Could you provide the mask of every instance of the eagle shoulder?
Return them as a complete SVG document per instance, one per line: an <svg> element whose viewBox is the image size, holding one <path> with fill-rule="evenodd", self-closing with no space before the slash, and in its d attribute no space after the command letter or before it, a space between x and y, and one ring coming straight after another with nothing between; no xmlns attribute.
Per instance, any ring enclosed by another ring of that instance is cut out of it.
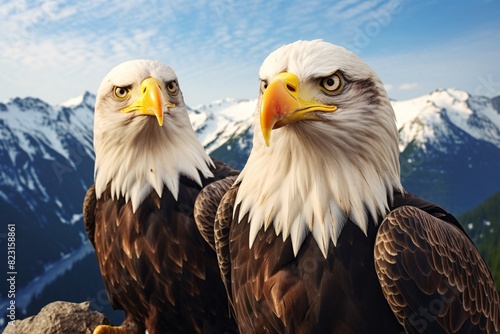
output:
<svg viewBox="0 0 500 334"><path fill-rule="evenodd" d="M239 188L239 184L234 184L223 196L218 206L215 217L213 233L214 243L219 267L222 280L228 296L229 301L233 307L234 311L234 306L232 298L231 281L231 264L229 239L230 229L233 218L233 214L236 197Z"/></svg>
<svg viewBox="0 0 500 334"><path fill-rule="evenodd" d="M197 227L203 238L215 252L214 229L214 223L217 210L220 202L222 198L227 191L233 184L239 174L239 171L231 166L217 159L213 158L212 159L214 165L212 169L213 177L203 181L204 186L197 196L194 206L194 217Z"/></svg>
<svg viewBox="0 0 500 334"><path fill-rule="evenodd" d="M89 188L84 198L83 205L83 219L86 233L93 247L95 247L94 237L95 229L95 215L96 201L95 184L92 184Z"/></svg>
<svg viewBox="0 0 500 334"><path fill-rule="evenodd" d="M213 182L203 188L198 195L194 207L194 216L196 224L203 238L215 252L214 227L215 218L220 202L225 194L235 181L237 177L236 175L223 178Z"/></svg>
<svg viewBox="0 0 500 334"><path fill-rule="evenodd" d="M488 333L498 332L500 328L499 297L490 273L478 250L463 231L454 224L438 218L414 206L403 205L390 212L383 221L377 233L374 252L376 270L385 297L400 323L408 330L432 332L468 332L478 327Z"/></svg>

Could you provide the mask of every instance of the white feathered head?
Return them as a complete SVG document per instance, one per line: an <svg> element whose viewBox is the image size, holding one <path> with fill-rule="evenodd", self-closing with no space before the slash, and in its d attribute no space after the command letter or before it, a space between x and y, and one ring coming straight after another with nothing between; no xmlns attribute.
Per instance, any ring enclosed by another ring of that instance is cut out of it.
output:
<svg viewBox="0 0 500 334"><path fill-rule="evenodd" d="M261 87L255 118L254 146L248 161L239 178L241 182L236 202L241 204L240 219L248 212L251 220L250 239L251 245L259 229L273 227L277 235L282 234L283 240L290 236L296 254L307 233L312 233L325 256L331 239L336 243L345 222L350 219L366 233L369 217L375 218L386 213L394 189L402 189L399 176L399 165L398 136L394 112L381 81L371 68L356 55L341 47L319 40L309 41L299 41L282 47L270 54L261 66L260 73Z"/></svg>
<svg viewBox="0 0 500 334"><path fill-rule="evenodd" d="M176 198L178 191L178 181L181 174L201 184L200 173L205 177L213 176L208 167L213 164L193 131L176 75L171 68L158 61L148 60L134 60L122 63L111 70L103 79L97 94L94 123L94 145L96 157L95 166L96 171L95 176L96 194L98 199L110 183L113 198L125 197L126 201L132 201L134 212L146 196L154 190L161 196L164 184Z"/></svg>

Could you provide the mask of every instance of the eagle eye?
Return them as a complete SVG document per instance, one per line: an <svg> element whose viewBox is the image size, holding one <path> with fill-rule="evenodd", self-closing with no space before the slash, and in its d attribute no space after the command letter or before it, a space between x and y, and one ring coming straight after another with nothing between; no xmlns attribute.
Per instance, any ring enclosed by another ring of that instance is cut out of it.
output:
<svg viewBox="0 0 500 334"><path fill-rule="evenodd" d="M167 83L166 86L168 93L172 95L176 94L178 91L178 86L176 82L175 81L171 81Z"/></svg>
<svg viewBox="0 0 500 334"><path fill-rule="evenodd" d="M128 87L121 87L115 86L114 89L114 96L119 100L123 100L128 97L130 90L130 88Z"/></svg>
<svg viewBox="0 0 500 334"><path fill-rule="evenodd" d="M339 73L335 73L327 77L321 79L320 84L320 88L325 92L328 94L334 94L339 93L342 89L344 85L344 81L342 75Z"/></svg>
<svg viewBox="0 0 500 334"><path fill-rule="evenodd" d="M260 89L261 93L265 93L264 92L267 88L268 87L268 83L267 80L261 80L260 87Z"/></svg>

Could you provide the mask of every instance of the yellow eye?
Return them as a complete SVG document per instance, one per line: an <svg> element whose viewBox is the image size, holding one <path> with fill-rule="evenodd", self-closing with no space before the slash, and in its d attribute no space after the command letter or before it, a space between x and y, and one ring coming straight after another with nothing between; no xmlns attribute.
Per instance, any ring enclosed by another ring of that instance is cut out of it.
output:
<svg viewBox="0 0 500 334"><path fill-rule="evenodd" d="M114 94L117 99L122 100L126 98L129 95L130 89L129 87L115 87L114 90Z"/></svg>
<svg viewBox="0 0 500 334"><path fill-rule="evenodd" d="M339 92L343 89L344 81L342 77L339 73L335 73L331 75L322 79L321 78L320 85L322 90L329 94L334 94Z"/></svg>
<svg viewBox="0 0 500 334"><path fill-rule="evenodd" d="M178 90L178 86L176 82L174 81L170 81L172 82L168 82L166 86L169 93L170 94L176 94Z"/></svg>
<svg viewBox="0 0 500 334"><path fill-rule="evenodd" d="M267 88L268 87L268 83L267 80L261 80L260 87L260 89L261 93L265 93L264 92Z"/></svg>

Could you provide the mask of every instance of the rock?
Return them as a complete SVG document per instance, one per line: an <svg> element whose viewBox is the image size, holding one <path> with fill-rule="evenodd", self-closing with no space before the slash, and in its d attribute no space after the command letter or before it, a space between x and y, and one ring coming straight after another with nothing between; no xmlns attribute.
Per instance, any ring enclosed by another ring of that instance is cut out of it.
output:
<svg viewBox="0 0 500 334"><path fill-rule="evenodd" d="M42 308L38 314L27 318L23 320L15 320L14 325L8 324L2 334L64 334L68 333L75 334L92 334L94 328L101 324L111 324L105 315L96 311L89 310L90 302L74 303L58 301L49 304Z"/></svg>

